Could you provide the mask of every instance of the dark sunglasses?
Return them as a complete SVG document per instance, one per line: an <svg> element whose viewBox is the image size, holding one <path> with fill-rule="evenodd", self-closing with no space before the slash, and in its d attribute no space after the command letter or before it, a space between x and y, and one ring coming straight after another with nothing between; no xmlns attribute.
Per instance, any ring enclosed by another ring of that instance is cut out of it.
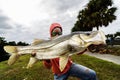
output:
<svg viewBox="0 0 120 80"><path fill-rule="evenodd" d="M57 35L62 35L62 32L52 32L51 35L53 37Z"/></svg>

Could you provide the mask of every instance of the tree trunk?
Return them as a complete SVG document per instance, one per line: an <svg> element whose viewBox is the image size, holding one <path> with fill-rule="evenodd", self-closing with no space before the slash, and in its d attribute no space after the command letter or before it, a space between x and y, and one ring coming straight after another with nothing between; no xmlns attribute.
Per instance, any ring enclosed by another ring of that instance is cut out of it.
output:
<svg viewBox="0 0 120 80"><path fill-rule="evenodd" d="M99 29L99 27L95 27L97 28L98 31Z"/></svg>

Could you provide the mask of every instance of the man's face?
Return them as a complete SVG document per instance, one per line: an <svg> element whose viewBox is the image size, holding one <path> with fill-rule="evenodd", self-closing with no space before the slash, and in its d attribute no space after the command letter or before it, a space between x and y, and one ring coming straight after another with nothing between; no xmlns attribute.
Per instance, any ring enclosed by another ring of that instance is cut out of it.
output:
<svg viewBox="0 0 120 80"><path fill-rule="evenodd" d="M58 36L62 35L62 32L60 28L56 28L52 31L51 36L53 38L54 38Z"/></svg>

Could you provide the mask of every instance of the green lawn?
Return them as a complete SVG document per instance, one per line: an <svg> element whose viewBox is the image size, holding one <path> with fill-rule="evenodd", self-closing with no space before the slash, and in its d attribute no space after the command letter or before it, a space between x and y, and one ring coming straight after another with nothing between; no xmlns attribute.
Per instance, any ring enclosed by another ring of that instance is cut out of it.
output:
<svg viewBox="0 0 120 80"><path fill-rule="evenodd" d="M0 80L53 80L53 75L51 71L52 70L49 70L43 67L42 62L40 61L35 64L32 68L28 69L25 68L29 60L29 56L24 56L20 58L14 65L10 66L7 65L7 61L4 61L0 63ZM98 75L99 80L120 80L120 65L113 64L113 63L102 60L92 57L88 56L89 55L85 55L77 56L79 55L75 55L73 56L72 57L73 61L79 64L81 64L95 70L97 73L97 77ZM71 77L67 80L78 80L75 78Z"/></svg>

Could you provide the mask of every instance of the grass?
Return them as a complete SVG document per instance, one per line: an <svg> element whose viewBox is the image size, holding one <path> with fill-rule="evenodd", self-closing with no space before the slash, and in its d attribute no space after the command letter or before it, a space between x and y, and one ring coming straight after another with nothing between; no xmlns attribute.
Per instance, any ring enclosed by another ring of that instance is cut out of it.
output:
<svg viewBox="0 0 120 80"><path fill-rule="evenodd" d="M0 80L55 80L53 79L53 75L51 71L52 70L49 70L45 68L44 67L41 61L37 62L32 68L28 69L25 68L29 60L29 57L31 56L22 56L14 65L10 66L7 65L7 61L4 61L0 63ZM97 58L86 55L80 55L82 56L80 56L76 55L72 56L72 58L75 63L81 64L95 70L97 74L99 80L120 80L120 65L115 64L111 62L108 62L103 60L97 59ZM77 78L71 77L67 80L78 80Z"/></svg>

